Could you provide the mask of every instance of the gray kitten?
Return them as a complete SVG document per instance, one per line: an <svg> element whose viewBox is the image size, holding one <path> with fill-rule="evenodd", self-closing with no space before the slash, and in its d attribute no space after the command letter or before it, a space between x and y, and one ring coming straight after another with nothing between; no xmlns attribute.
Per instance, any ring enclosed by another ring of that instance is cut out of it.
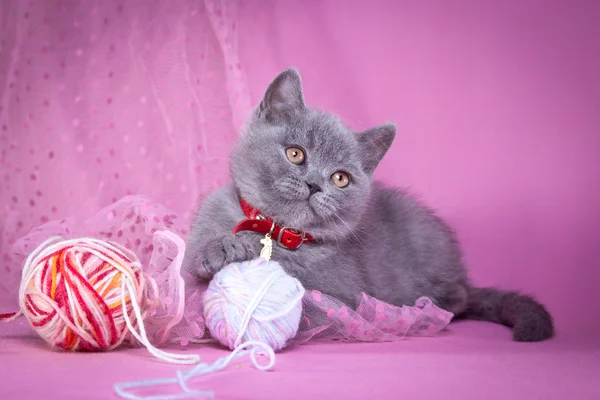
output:
<svg viewBox="0 0 600 400"><path fill-rule="evenodd" d="M353 306L356 296L362 291L383 301L397 305L412 305L421 296L428 296L439 306L461 317L491 321L512 327L514 341L540 341L552 337L554 332L552 317L543 306L530 297L489 288L475 288L469 282L455 234L446 223L404 191L386 188L372 181L372 173L393 142L396 130L394 125L386 124L358 134L352 132L335 116L305 107L299 74L292 68L281 73L269 86L263 100L246 125L231 158L232 185L217 190L206 199L193 225L183 267L203 280L207 280L228 263L256 258L262 246L259 241L265 235L250 231L232 233L235 226L246 217L240 205L241 198L282 226L308 233L316 239L294 250L274 245L273 256L289 274L299 279L305 288L318 290Z"/></svg>

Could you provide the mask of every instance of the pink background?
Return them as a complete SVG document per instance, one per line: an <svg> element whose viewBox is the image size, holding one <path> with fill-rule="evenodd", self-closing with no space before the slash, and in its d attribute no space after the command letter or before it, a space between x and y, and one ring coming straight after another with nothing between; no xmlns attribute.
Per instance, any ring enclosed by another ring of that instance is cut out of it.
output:
<svg viewBox="0 0 600 400"><path fill-rule="evenodd" d="M46 222L67 217L86 218L126 194L145 194L166 205L186 219L199 197L227 180L227 158L246 113L259 101L267 84L283 67L296 66L303 76L307 103L339 114L353 128L362 129L391 120L397 122L399 135L376 175L388 184L409 186L453 224L463 244L473 280L478 284L520 289L538 296L555 315L560 334L589 332L600 327L598 254L600 215L599 145L600 69L600 7L596 1L454 2L354 1L218 2L206 0L161 2L3 1L0 11L2 33L0 51L0 256L2 260L3 308L14 307L19 265L11 254L11 244L32 228Z"/></svg>
<svg viewBox="0 0 600 400"><path fill-rule="evenodd" d="M364 129L390 120L397 122L399 136L376 175L389 185L409 186L457 229L474 282L534 293L555 315L559 334L555 340L537 344L511 343L508 328L479 322L456 323L436 337L381 344L311 343L279 353L275 373L258 373L244 361L198 383L196 387L214 388L220 398L333 398L396 397L437 398L598 398L598 344L600 285L600 178L600 1L307 1L143 0L117 1L1 0L0 13L0 312L14 311L22 258L14 254L13 245L33 228L69 217L73 227L106 218L97 211L128 194L142 194L172 209L183 227L200 197L228 180L228 158L246 114L260 99L268 82L288 65L300 68L308 104L337 113L353 128ZM53 393L59 398L111 398L113 382L174 376L175 367L155 362L142 350L92 354L50 353L21 319L0 329L0 360L12 370L0 378L0 398L35 398ZM228 353L215 346L193 348L209 363ZM97 222L99 227L116 224L123 215L111 215L112 221Z"/></svg>

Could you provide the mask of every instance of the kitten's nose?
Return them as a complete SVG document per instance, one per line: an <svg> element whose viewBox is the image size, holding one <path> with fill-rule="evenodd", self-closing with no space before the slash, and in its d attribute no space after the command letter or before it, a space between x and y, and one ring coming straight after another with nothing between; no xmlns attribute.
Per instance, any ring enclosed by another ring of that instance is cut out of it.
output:
<svg viewBox="0 0 600 400"><path fill-rule="evenodd" d="M308 182L306 183L309 189L310 195L312 195L317 192L321 191L321 187L318 185L314 183L310 183Z"/></svg>

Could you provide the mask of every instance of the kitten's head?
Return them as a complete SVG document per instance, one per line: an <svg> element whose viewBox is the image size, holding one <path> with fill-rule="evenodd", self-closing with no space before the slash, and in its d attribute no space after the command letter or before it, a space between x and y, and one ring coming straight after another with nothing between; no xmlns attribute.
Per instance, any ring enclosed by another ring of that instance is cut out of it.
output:
<svg viewBox="0 0 600 400"><path fill-rule="evenodd" d="M395 134L395 125L388 124L360 133L351 132L338 118L326 113L307 108L304 103L300 77L296 70L288 69L280 74L269 86L261 103L247 123L239 143L235 149L231 161L232 177L241 196L254 206L285 226L308 232L315 236L343 235L353 228L364 210L371 191L371 177L376 167L391 145Z"/></svg>

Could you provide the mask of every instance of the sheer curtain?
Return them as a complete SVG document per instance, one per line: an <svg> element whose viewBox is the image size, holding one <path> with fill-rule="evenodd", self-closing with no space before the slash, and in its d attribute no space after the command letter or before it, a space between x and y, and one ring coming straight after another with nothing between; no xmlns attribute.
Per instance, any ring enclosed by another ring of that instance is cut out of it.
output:
<svg viewBox="0 0 600 400"><path fill-rule="evenodd" d="M134 209L144 219L153 218L142 208L157 204L166 221L174 222L167 215L180 216L176 230L185 232L191 211L200 197L228 179L227 155L250 108L250 102L243 70L238 57L236 19L238 15L237 2L208 0L182 1L58 1L8 1L0 6L0 196L0 253L3 294L15 300L22 260L13 250L23 253L29 252L19 240L33 228L40 228L40 241L48 232L80 234L95 233L115 224L123 217L116 210ZM97 212L121 199L125 199L106 219ZM129 240L135 248L136 237Z"/></svg>

